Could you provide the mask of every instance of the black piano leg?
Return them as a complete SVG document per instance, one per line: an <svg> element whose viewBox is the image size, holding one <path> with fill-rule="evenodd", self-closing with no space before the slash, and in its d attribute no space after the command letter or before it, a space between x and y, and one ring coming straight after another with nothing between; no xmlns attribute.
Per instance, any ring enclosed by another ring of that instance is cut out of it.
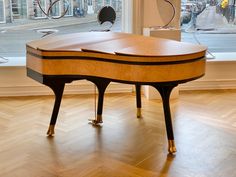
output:
<svg viewBox="0 0 236 177"><path fill-rule="evenodd" d="M103 106L104 94L106 89L110 82L109 80L97 79L93 79L95 80L89 80L95 84L98 90L98 95L97 114L94 120L90 120L92 121L92 124L97 125L101 123L103 123L102 116Z"/></svg>
<svg viewBox="0 0 236 177"><path fill-rule="evenodd" d="M137 113L137 118L140 118L141 116L141 85L137 84L135 84L136 92L136 99Z"/></svg>
<svg viewBox="0 0 236 177"><path fill-rule="evenodd" d="M173 88L177 86L178 85L161 85L155 84L157 85L153 85L159 92L162 98L164 112L166 128L168 140L168 152L172 154L176 152L176 149L174 139L174 135L172 125L171 116L170 105L169 101L171 92Z"/></svg>
<svg viewBox="0 0 236 177"><path fill-rule="evenodd" d="M52 89L55 95L55 100L53 110L51 117L51 119L48 131L47 130L47 135L50 136L54 135L55 134L54 130L57 119L58 114L60 106L63 93L64 89L65 83L59 82L55 81L57 82L51 82L44 84L46 85Z"/></svg>

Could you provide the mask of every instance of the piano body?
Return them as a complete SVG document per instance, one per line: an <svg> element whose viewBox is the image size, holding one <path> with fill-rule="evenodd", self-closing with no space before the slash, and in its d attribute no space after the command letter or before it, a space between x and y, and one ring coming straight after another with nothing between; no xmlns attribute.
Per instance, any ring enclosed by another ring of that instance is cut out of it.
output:
<svg viewBox="0 0 236 177"><path fill-rule="evenodd" d="M33 79L51 88L55 95L55 101L48 132L48 135L53 135L58 113L65 84L75 80L86 79L92 82L97 86L99 96L98 103L97 116L93 122L96 124L102 122L102 113L103 99L106 88L111 81L130 84L136 85L137 111L137 116L140 116L141 103L140 88L141 85L150 85L157 89L162 97L165 121L169 146L167 150L171 153L177 152L174 142L174 135L172 127L169 99L172 89L179 84L200 78L205 74L205 57L206 47L199 45L186 43L159 38L148 37L125 33L103 32L88 32L86 33L78 33L55 36L45 38L27 43L27 75Z"/></svg>

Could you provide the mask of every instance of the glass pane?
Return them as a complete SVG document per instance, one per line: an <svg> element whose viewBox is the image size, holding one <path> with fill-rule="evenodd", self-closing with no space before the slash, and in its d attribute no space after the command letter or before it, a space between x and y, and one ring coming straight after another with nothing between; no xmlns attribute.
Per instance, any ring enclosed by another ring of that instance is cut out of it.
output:
<svg viewBox="0 0 236 177"><path fill-rule="evenodd" d="M236 41L234 40L236 36L236 31L235 8L235 0L190 0L182 0L181 7L181 22L182 32L182 41L198 43L208 46L209 52L236 52Z"/></svg>
<svg viewBox="0 0 236 177"><path fill-rule="evenodd" d="M3 0L0 0L0 23L1 23L5 21L4 12L4 4Z"/></svg>
<svg viewBox="0 0 236 177"><path fill-rule="evenodd" d="M98 12L104 5L103 0L97 0L96 6L95 7L95 11Z"/></svg>
<svg viewBox="0 0 236 177"><path fill-rule="evenodd" d="M97 14L107 1L103 0L39 0L15 0L5 1L5 6L1 5L4 0L0 0L0 8L4 8L6 14L6 18L4 22L0 24L0 56L7 57L25 57L25 44L30 41L44 37L55 35L71 33L88 31L97 30L102 30L107 27L102 26L98 23L97 18ZM110 0L109 2L117 12L117 18L114 25L111 27L111 31L121 31L121 26L122 0ZM47 35L46 34L51 32L55 32L53 34ZM2 12L0 18L1 20L2 16ZM109 23L109 27L111 26Z"/></svg>
<svg viewBox="0 0 236 177"><path fill-rule="evenodd" d="M105 5L110 5L110 0L105 0Z"/></svg>
<svg viewBox="0 0 236 177"><path fill-rule="evenodd" d="M27 17L27 9L26 0L12 0L11 2L12 12L11 14L14 20L15 19L23 18Z"/></svg>
<svg viewBox="0 0 236 177"><path fill-rule="evenodd" d="M56 2L57 1L52 2L54 1L50 0L48 4L47 3L48 8L52 7L50 10L50 11L49 15L53 17L58 17L59 15L59 9L60 1ZM57 2L54 4L52 3Z"/></svg>
<svg viewBox="0 0 236 177"><path fill-rule="evenodd" d="M63 13L66 12L65 16L72 16L73 14L73 9L72 0L66 1L68 0L63 0L63 10L62 8Z"/></svg>
<svg viewBox="0 0 236 177"><path fill-rule="evenodd" d="M44 18L46 17L44 13L43 12L43 11L46 12L46 1L44 0L33 0L33 17L36 18ZM39 5L40 3L40 7ZM40 8L41 6L41 10Z"/></svg>

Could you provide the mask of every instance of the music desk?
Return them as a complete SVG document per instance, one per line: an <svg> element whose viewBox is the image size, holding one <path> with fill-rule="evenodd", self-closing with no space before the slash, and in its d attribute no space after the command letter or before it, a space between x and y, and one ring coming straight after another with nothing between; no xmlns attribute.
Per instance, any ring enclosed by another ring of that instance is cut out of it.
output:
<svg viewBox="0 0 236 177"><path fill-rule="evenodd" d="M165 121L169 146L167 150L171 153L177 152L174 142L174 138L172 126L169 99L172 89L179 84L200 78L205 74L205 57L206 47L202 46L165 39L160 38L148 37L123 33L101 32L88 32L86 33L78 33L49 37L27 43L27 75L33 79L51 88L55 94L55 101L48 132L49 136L54 134L54 130L60 105L65 83L69 83L75 80L86 79L94 83L98 89L98 104L97 115L93 123L97 124L102 122L102 111L104 92L111 81L136 85L137 112L137 116L140 116L141 103L140 88L141 85L150 85L157 89L162 97Z"/></svg>

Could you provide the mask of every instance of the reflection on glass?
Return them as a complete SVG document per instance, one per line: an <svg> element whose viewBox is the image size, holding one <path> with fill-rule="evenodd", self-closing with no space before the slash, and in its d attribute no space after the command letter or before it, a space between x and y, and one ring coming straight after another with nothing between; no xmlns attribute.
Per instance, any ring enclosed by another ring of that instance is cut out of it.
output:
<svg viewBox="0 0 236 177"><path fill-rule="evenodd" d="M33 0L33 17L36 18L43 18L47 17L45 15L38 5L38 1L40 4L42 9L46 12L46 1L44 0L39 0L41 1L35 0Z"/></svg>
<svg viewBox="0 0 236 177"><path fill-rule="evenodd" d="M17 19L20 18L26 18L27 16L27 7L26 0L11 0L12 14L13 18Z"/></svg>
<svg viewBox="0 0 236 177"><path fill-rule="evenodd" d="M6 22L5 21L5 17L4 16L5 12L4 5L4 1L2 0L0 0L0 23Z"/></svg>
<svg viewBox="0 0 236 177"><path fill-rule="evenodd" d="M73 14L73 7L72 0L66 1L67 0L63 0L63 6L62 10L64 13L67 9L67 5L68 7L69 5L68 10L65 15L66 16L72 16Z"/></svg>
<svg viewBox="0 0 236 177"><path fill-rule="evenodd" d="M42 29L54 29L59 32L51 35L71 33L77 32L90 31L99 28L99 25L97 21L97 14L102 7L106 5L110 5L116 10L117 14L117 19L111 30L114 31L121 31L121 24L122 0L59 0L54 4L50 10L50 15L54 17L61 16L69 4L69 8L66 14L63 18L57 19L48 18L40 9L37 3L38 0L0 0L0 56L6 57L20 57L25 56L25 44L30 41L41 38L43 36L38 32ZM50 4L52 4L57 0L40 0L41 8L46 12L48 11Z"/></svg>
<svg viewBox="0 0 236 177"><path fill-rule="evenodd" d="M182 31L182 41L198 43L208 46L209 51L214 52L236 52L236 44L235 40L236 34L235 4L236 0L192 0L181 0L181 17L180 19Z"/></svg>

